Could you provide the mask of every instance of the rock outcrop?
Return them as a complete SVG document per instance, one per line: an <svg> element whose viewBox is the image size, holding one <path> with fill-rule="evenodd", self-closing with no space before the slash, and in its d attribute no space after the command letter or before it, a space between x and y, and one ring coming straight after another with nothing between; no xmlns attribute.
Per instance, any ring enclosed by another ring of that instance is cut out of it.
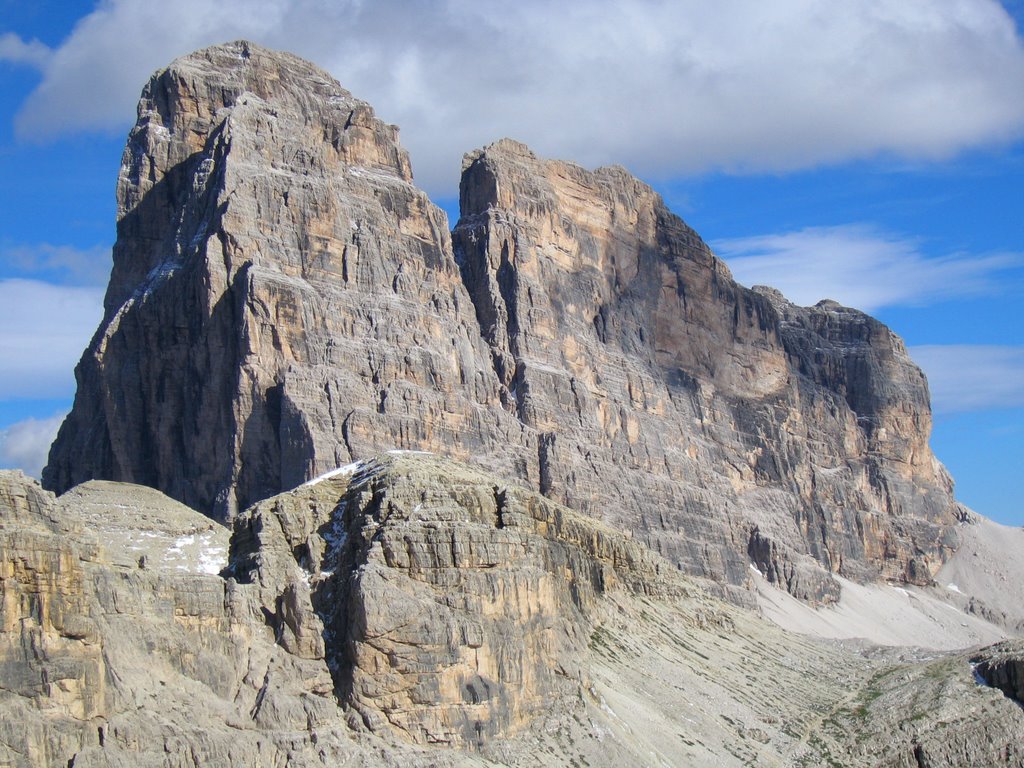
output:
<svg viewBox="0 0 1024 768"><path fill-rule="evenodd" d="M354 465L348 472L260 503L236 521L230 573L242 584L257 584L282 646L300 657L327 659L339 699L351 706L370 730L394 729L413 742L475 747L521 730L540 715L581 695L584 675L581 666L598 600L608 591L623 590L635 594L672 594L674 584L661 576L670 565L622 535L534 494L453 462L430 456L395 454Z"/></svg>
<svg viewBox="0 0 1024 768"><path fill-rule="evenodd" d="M112 483L90 484L57 499L19 473L0 472L0 764L22 768L78 766L398 766L817 765L1021 765L1024 708L972 675L991 670L993 682L1024 654L1019 641L970 654L861 651L785 633L751 613L715 599L638 541L480 469L421 453L379 456L258 504L234 521L228 559L217 574L208 566L225 532L157 492ZM204 549L188 550L179 540L206 534ZM161 508L168 514L155 532L148 527ZM144 548L144 558L124 557L134 547Z"/></svg>
<svg viewBox="0 0 1024 768"><path fill-rule="evenodd" d="M1000 690L1008 697L1024 707L1024 657L1019 648L1011 647L990 649L972 660L978 675L989 685Z"/></svg>
<svg viewBox="0 0 1024 768"><path fill-rule="evenodd" d="M76 402L52 450L43 485L59 492L92 478L147 484L220 520L231 520L249 505L333 468L392 448L428 450L468 460L634 535L688 573L713 579L742 602L751 562L777 584L808 601L828 602L838 593L829 573L927 583L956 543L951 483L928 449L930 417L926 381L891 331L866 315L828 302L798 309L773 291L743 289L691 229L667 210L657 193L619 168L593 170L536 158L525 146L505 140L466 157L454 246L445 215L416 188L396 131L319 69L294 57L235 42L181 58L147 84L126 149L118 186L118 237L103 321L79 366Z"/></svg>

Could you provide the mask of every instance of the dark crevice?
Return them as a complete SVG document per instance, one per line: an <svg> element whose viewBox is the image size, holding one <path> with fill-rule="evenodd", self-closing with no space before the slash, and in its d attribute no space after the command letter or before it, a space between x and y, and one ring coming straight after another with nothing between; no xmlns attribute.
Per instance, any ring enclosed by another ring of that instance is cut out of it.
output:
<svg viewBox="0 0 1024 768"><path fill-rule="evenodd" d="M556 433L549 432L539 435L538 446L539 490L541 494L549 497L554 486L554 481L552 470L556 440Z"/></svg>
<svg viewBox="0 0 1024 768"><path fill-rule="evenodd" d="M506 311L506 333L510 352L515 353L519 328L518 308L516 298L517 275L515 269L511 263L509 243L506 239L502 244L500 261L496 276L498 289Z"/></svg>
<svg viewBox="0 0 1024 768"><path fill-rule="evenodd" d="M971 659L976 681L1000 691L1009 699L1024 709L1024 657L1011 655L990 657L977 656Z"/></svg>

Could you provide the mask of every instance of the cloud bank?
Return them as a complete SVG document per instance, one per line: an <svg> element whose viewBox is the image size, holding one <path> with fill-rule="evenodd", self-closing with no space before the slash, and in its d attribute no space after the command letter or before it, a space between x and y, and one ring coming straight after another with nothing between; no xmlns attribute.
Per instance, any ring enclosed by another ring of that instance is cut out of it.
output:
<svg viewBox="0 0 1024 768"><path fill-rule="evenodd" d="M0 35L0 62L4 62L19 65L24 65L40 69L48 63L51 53L50 49L38 40L24 41L14 33L8 32Z"/></svg>
<svg viewBox="0 0 1024 768"><path fill-rule="evenodd" d="M48 282L70 285L105 286L109 278L112 265L111 250L109 246L96 246L84 249L66 245L54 245L49 243L23 244L0 243L0 259L8 276L15 275L36 278L44 278Z"/></svg>
<svg viewBox="0 0 1024 768"><path fill-rule="evenodd" d="M96 287L59 286L35 280L0 279L0 360L0 400L70 398L75 392L73 369L102 317L103 289Z"/></svg>
<svg viewBox="0 0 1024 768"><path fill-rule="evenodd" d="M883 307L929 304L937 301L996 293L1001 290L1000 277L1004 272L1024 266L1024 256L1017 254L970 255L961 253L930 259L920 251L918 241L863 225L844 225L831 227L814 227L793 232L714 241L713 245L718 255L725 259L737 280L748 286L761 284L778 288L790 301L806 307L827 298L870 313Z"/></svg>
<svg viewBox="0 0 1024 768"><path fill-rule="evenodd" d="M921 345L908 348L911 356L928 377L934 411L938 414L946 414L1009 408L1024 408L1024 347L985 345Z"/></svg>
<svg viewBox="0 0 1024 768"><path fill-rule="evenodd" d="M154 69L197 47L242 37L303 55L330 70L354 94L371 102L384 119L401 125L420 185L436 195L454 194L462 153L508 134L527 142L542 155L574 159L588 166L616 162L651 180L710 170L784 171L884 154L923 159L942 158L967 148L1019 138L1024 122L1024 45L1010 16L996 0L865 0L848 4L818 0L724 0L711 4L697 0L599 0L591 3L501 2L494 0L438 0L430 2L338 0L180 0L171 4L108 0L78 24L69 38L51 53L6 35L1 50L39 67L44 79L16 117L22 136L51 137L82 130L125 130L143 82Z"/></svg>
<svg viewBox="0 0 1024 768"><path fill-rule="evenodd" d="M66 414L59 414L47 419L25 419L0 430L0 467L20 469L29 475L38 478L47 460L50 447Z"/></svg>

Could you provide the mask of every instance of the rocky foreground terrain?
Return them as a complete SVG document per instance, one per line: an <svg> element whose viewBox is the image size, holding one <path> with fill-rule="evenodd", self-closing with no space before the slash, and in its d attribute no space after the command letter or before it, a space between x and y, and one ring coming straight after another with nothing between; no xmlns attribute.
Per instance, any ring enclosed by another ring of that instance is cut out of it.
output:
<svg viewBox="0 0 1024 768"><path fill-rule="evenodd" d="M954 502L951 480L929 451L930 412L926 382L897 337L874 319L829 301L801 309L770 288L746 289L651 189L619 168L589 170L539 157L507 139L465 156L457 226L417 188L396 132L324 72L298 58L242 42L197 51L156 74L144 90L118 179L118 238L103 320L76 371L79 392L39 485L18 473L0 473L0 766L882 765L900 766L1024 765L1023 532L998 529Z"/></svg>
<svg viewBox="0 0 1024 768"><path fill-rule="evenodd" d="M228 530L151 489L91 481L57 499L17 472L0 474L0 561L4 570L0 647L0 764L18 766L351 765L355 766L854 765L916 766L1021 765L1024 756L1024 645L1019 640L964 652L885 649L859 642L829 643L785 631L749 611L720 601L634 538L485 472L429 454L384 454L254 505Z"/></svg>

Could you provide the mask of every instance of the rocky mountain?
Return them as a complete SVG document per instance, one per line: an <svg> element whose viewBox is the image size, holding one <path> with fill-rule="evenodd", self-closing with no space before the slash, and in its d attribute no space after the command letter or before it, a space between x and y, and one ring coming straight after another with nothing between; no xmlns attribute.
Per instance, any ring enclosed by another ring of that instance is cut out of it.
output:
<svg viewBox="0 0 1024 768"><path fill-rule="evenodd" d="M118 180L118 235L103 321L78 367L76 402L51 451L43 486L61 493L88 479L103 479L148 485L223 522L233 520L248 506L335 467L392 449L427 450L476 463L497 475L632 535L688 574L706 578L738 602L750 601L750 563L793 594L813 602L834 602L840 590L832 576L927 584L957 544L952 484L929 450L930 415L926 382L893 332L863 313L828 302L801 309L770 289L746 289L654 192L619 167L588 171L571 164L540 159L522 145L505 139L465 157L460 219L451 235L445 215L416 187L396 131L314 65L246 42L197 51L156 74L145 88Z"/></svg>
<svg viewBox="0 0 1024 768"><path fill-rule="evenodd" d="M15 472L0 473L0 766L654 766L675 765L1024 766L1024 644L1024 565L1016 558L1024 533L995 530L955 503L949 478L930 453L928 387L898 338L874 319L828 301L802 309L769 288L746 289L650 188L619 168L589 170L538 156L507 139L465 157L457 226L417 188L396 131L320 69L295 57L239 42L199 51L158 72L145 88L118 178L118 237L103 321L79 365L76 402L50 454L42 486Z"/></svg>

